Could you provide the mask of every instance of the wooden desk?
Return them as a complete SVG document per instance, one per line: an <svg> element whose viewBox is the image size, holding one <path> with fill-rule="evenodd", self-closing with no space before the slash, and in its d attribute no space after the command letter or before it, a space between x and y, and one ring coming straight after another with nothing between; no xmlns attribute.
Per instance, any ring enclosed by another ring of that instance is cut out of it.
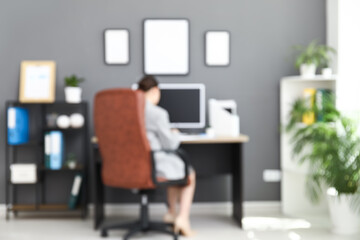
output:
<svg viewBox="0 0 360 240"><path fill-rule="evenodd" d="M190 157L192 165L196 171L197 176L202 177L210 177L215 175L232 174L232 191L233 217L242 229L243 205L243 163L242 144L249 141L249 137L245 135L241 135L237 137L202 138L182 141L181 146L188 154ZM94 228L97 229L103 220L104 214L104 189L101 180L101 163L96 142L96 137L91 140L94 143L93 148L92 168L91 168L93 179L94 206L95 210L94 215Z"/></svg>

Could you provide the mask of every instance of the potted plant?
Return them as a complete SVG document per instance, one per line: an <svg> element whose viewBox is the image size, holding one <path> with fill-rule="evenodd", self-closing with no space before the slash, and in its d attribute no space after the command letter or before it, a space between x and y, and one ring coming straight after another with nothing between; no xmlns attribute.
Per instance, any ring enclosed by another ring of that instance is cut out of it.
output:
<svg viewBox="0 0 360 240"><path fill-rule="evenodd" d="M294 46L295 50L298 52L300 52L296 59L295 63L295 67L300 70L300 75L304 77L314 77L316 73L316 68L319 67L324 67L322 68L328 67L330 61L330 57L329 53L335 53L335 49L325 45L319 45L315 39L309 45L305 46L298 45ZM325 71L328 75L328 69L327 72Z"/></svg>
<svg viewBox="0 0 360 240"><path fill-rule="evenodd" d="M337 53L335 49L331 47L324 45L320 45L318 48L319 62L319 66L322 70L322 75L325 77L330 77L332 74L332 70L330 67L331 58L331 54L334 55Z"/></svg>
<svg viewBox="0 0 360 240"><path fill-rule="evenodd" d="M329 94L323 102L323 106L320 108L315 105L311 108L305 99L300 99L296 100L292 107L289 118L289 122L286 127L286 131L290 132L294 155L300 156L299 160L299 164L308 163L309 169L308 177L306 186L308 195L313 202L317 202L325 189L327 193L330 213L333 225L333 232L341 234L351 234L356 233L359 229L360 195L360 139L357 134L356 124L350 119L342 115L336 108L333 101L334 97ZM322 120L309 125L299 123L303 115L313 111L317 115L322 113Z"/></svg>
<svg viewBox="0 0 360 240"><path fill-rule="evenodd" d="M82 90L79 86L80 83L84 81L84 79L78 77L74 74L70 76L64 78L65 84L65 96L66 102L71 103L80 103L81 101L81 96Z"/></svg>

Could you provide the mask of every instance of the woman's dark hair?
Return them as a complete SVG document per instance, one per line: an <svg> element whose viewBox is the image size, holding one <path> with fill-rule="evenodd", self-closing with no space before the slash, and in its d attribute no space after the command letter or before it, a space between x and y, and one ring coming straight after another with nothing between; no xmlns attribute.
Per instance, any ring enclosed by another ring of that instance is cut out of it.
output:
<svg viewBox="0 0 360 240"><path fill-rule="evenodd" d="M138 83L138 89L143 91L146 92L152 88L158 86L158 82L155 78L154 76L150 75L145 75Z"/></svg>

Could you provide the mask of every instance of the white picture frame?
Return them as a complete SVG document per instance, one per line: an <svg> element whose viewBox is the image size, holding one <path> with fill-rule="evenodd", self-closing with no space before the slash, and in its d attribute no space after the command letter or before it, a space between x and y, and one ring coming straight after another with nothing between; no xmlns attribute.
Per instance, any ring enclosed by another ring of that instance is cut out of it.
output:
<svg viewBox="0 0 360 240"><path fill-rule="evenodd" d="M130 55L129 30L125 29L105 29L104 32L104 58L105 64L110 65L125 65L129 64L130 60Z"/></svg>
<svg viewBox="0 0 360 240"><path fill-rule="evenodd" d="M190 30L189 21L186 19L145 19L143 23L144 44L143 49L144 53L144 73L148 75L188 75L190 67L189 58L190 52L189 48L190 42Z"/></svg>
<svg viewBox="0 0 360 240"><path fill-rule="evenodd" d="M230 32L226 31L207 31L205 34L205 64L208 66L229 66L230 64Z"/></svg>

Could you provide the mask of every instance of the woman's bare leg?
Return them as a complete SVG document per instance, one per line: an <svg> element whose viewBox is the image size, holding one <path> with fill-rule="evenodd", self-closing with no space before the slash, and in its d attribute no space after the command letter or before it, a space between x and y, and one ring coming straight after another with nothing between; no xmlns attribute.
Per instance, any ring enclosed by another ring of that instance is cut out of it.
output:
<svg viewBox="0 0 360 240"><path fill-rule="evenodd" d="M190 212L196 185L196 176L194 171L189 174L190 184L186 186L181 188L180 197L180 209L178 217L176 219L175 225L177 225L177 230L180 230L185 236L189 236L193 235L193 231L191 230L190 223Z"/></svg>
<svg viewBox="0 0 360 240"><path fill-rule="evenodd" d="M168 213L173 214L171 215L176 216L177 212L176 210L177 208L177 204L179 201L181 188L176 186L177 187L172 186L167 188L167 192L168 208Z"/></svg>

